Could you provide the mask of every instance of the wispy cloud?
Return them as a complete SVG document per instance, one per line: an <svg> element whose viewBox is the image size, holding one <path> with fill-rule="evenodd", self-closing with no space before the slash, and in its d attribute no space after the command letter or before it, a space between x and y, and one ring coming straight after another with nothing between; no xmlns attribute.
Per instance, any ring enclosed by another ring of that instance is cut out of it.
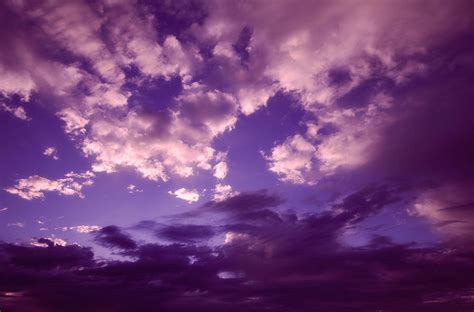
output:
<svg viewBox="0 0 474 312"><path fill-rule="evenodd" d="M87 171L88 172L79 173L71 172L66 174L63 178L55 180L51 180L37 175L28 177L28 178L18 180L16 185L3 189L7 192L19 196L24 199L28 200L44 198L46 192L55 192L63 195L85 197L82 193L82 188L85 186L89 186L93 184L94 173Z"/></svg>

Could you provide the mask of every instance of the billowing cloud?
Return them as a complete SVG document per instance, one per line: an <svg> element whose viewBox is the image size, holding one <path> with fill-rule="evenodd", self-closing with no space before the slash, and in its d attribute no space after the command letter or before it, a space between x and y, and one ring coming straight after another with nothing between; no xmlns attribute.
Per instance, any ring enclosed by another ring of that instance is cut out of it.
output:
<svg viewBox="0 0 474 312"><path fill-rule="evenodd" d="M231 186L232 185L220 184L221 183L217 184L216 185L214 189L213 201L217 201L216 202L225 200L226 199L233 196L238 195L238 192L234 191L233 190Z"/></svg>
<svg viewBox="0 0 474 312"><path fill-rule="evenodd" d="M68 173L62 178L56 180L52 180L37 175L18 180L16 185L3 189L7 192L19 196L24 199L29 200L41 198L44 198L44 193L49 192L54 192L68 196L78 196L83 198L82 188L85 186L89 186L93 184L94 173L88 171L81 173L72 172Z"/></svg>
<svg viewBox="0 0 474 312"><path fill-rule="evenodd" d="M66 246L68 245L66 241L60 238L59 238L52 236L48 238L33 239L31 243L30 241L30 245L37 247L41 247L45 248L47 247L62 246Z"/></svg>
<svg viewBox="0 0 474 312"><path fill-rule="evenodd" d="M300 135L295 135L295 136L287 138L285 142L273 148L270 155L263 155L269 162L269 170L280 176L283 181L287 181L295 183L304 183L307 181L305 177L311 170L313 168L312 161L316 152L316 148L309 142Z"/></svg>
<svg viewBox="0 0 474 312"><path fill-rule="evenodd" d="M218 179L224 179L227 175L228 171L228 167L226 162L222 161L220 162L214 166L214 176Z"/></svg>
<svg viewBox="0 0 474 312"><path fill-rule="evenodd" d="M181 199L188 202L190 204L198 201L200 196L197 190L193 189L194 190L189 190L185 188L181 188L174 191L169 191L168 193L175 196L176 198Z"/></svg>

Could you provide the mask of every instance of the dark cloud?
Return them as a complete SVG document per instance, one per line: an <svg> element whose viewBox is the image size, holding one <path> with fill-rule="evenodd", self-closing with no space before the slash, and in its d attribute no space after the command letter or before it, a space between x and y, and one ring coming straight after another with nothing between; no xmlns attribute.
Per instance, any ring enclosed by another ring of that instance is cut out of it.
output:
<svg viewBox="0 0 474 312"><path fill-rule="evenodd" d="M93 262L93 253L90 248L81 247L76 245L60 246L53 243L48 239L41 239L37 242L42 243L46 242L49 247L35 247L10 244L3 244L1 247L1 254L6 258L2 258L2 260L7 260L8 265L13 265L17 267L22 267L37 270L51 270L57 268L68 268L91 265Z"/></svg>
<svg viewBox="0 0 474 312"><path fill-rule="evenodd" d="M194 242L202 240L208 239L215 235L215 231L214 231L212 226L204 225L180 224L173 225L165 226L156 231L157 236L164 238L171 241L182 242Z"/></svg>
<svg viewBox="0 0 474 312"><path fill-rule="evenodd" d="M190 243L194 234L197 239L209 230L198 226L190 227L174 225L166 227L149 221L141 223L141 227L154 230L161 227L169 237L186 240L187 244L162 245L149 243L137 246L122 230L114 226L104 228L101 235L110 247L120 247L131 260L121 261L93 261L91 250L77 246L50 246L45 248L2 244L0 250L0 292L19 292L12 310L20 310L117 311L126 311L132 307L136 311L263 311L312 311L316 310L337 311L459 311L472 308L472 292L474 280L470 274L459 274L474 271L474 250L463 245L443 244L430 247L397 244L385 236L376 236L364 247L350 247L340 244L338 236L348 225L358 223L395 201L400 191L383 186L364 188L331 205L326 212L304 216L278 215L280 221L271 220L257 224L252 222L230 223L222 228L229 238L225 243L214 247L200 246ZM40 266L43 270L37 271L38 263L44 263L44 259L57 265ZM109 237L126 237L129 244L114 240ZM255 209L248 212L260 212L266 209ZM0 297L0 304L6 301L5 297Z"/></svg>
<svg viewBox="0 0 474 312"><path fill-rule="evenodd" d="M136 242L127 234L122 232L121 229L115 226L107 226L96 232L95 237L95 241L104 246L114 248L124 249L125 250L138 248Z"/></svg>
<svg viewBox="0 0 474 312"><path fill-rule="evenodd" d="M274 194L270 194L266 189L254 192L243 192L235 196L229 198L222 201L217 202L213 201L206 203L203 207L203 209L207 209L219 212L242 213L250 211L258 210L266 208L270 208L277 207L285 201L278 196Z"/></svg>

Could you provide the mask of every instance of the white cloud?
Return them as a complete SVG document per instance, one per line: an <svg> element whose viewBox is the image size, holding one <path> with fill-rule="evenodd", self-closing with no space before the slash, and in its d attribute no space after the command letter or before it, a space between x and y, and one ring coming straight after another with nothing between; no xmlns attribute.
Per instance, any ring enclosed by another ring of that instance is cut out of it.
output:
<svg viewBox="0 0 474 312"><path fill-rule="evenodd" d="M129 193L136 193L143 192L143 189L138 188L136 185L131 184L127 186L127 189Z"/></svg>
<svg viewBox="0 0 474 312"><path fill-rule="evenodd" d="M218 179L223 179L227 176L228 172L228 167L226 162L225 161L221 161L214 166L214 176Z"/></svg>
<svg viewBox="0 0 474 312"><path fill-rule="evenodd" d="M2 209L1 207L0 212L4 212L8 210L8 208L6 207L3 208Z"/></svg>
<svg viewBox="0 0 474 312"><path fill-rule="evenodd" d="M277 174L282 181L286 181L301 184L306 182L311 183L311 180L307 180L307 175L313 167L312 160L314 157L316 149L313 145L300 135L296 135L292 137L289 137L280 145L275 146L269 155L264 155L265 159L269 162L269 170Z"/></svg>
<svg viewBox="0 0 474 312"><path fill-rule="evenodd" d="M145 178L156 181L160 180L167 181L172 174L182 177L188 177L195 174L196 169L211 170L214 162L218 160L218 154L211 146L214 137L232 127L236 120L237 106L235 99L228 95L217 91L203 91L200 86L193 86L177 99L179 103L177 111L169 111L153 114L137 111L131 111L120 119L107 119L103 118L92 120L89 133L82 127L69 127L73 129L84 129L85 137L82 142L82 150L87 156L94 157L93 170L97 172L113 172L125 167L133 168Z"/></svg>
<svg viewBox="0 0 474 312"><path fill-rule="evenodd" d="M52 243L49 243L53 246L67 246L67 242L64 240L53 235L50 237L44 238ZM39 240L37 239L32 239L32 241L30 243L32 246L45 248L49 247L49 244L45 242L39 242Z"/></svg>
<svg viewBox="0 0 474 312"><path fill-rule="evenodd" d="M57 154L57 149L54 147L48 147L44 150L43 155L50 157L54 159L54 160L58 160L59 158Z"/></svg>
<svg viewBox="0 0 474 312"><path fill-rule="evenodd" d="M370 99L367 106L354 109L335 109L331 107L320 110L317 122L311 121L307 122L307 132L303 135L298 134L287 138L285 142L274 147L269 155L263 155L269 164L269 169L278 175L281 180L299 184L305 183L314 184L322 178L335 174L338 170L347 169L354 169L367 163L372 159L376 145L380 140L380 134L395 121L396 117L389 113L390 109L394 104L391 97L383 93L378 93ZM318 132L326 126L334 129L332 133L320 134Z"/></svg>
<svg viewBox="0 0 474 312"><path fill-rule="evenodd" d="M64 227L59 228L63 231L75 231L79 233L89 233L97 231L101 229L102 228L101 226L93 225L80 225L76 226Z"/></svg>
<svg viewBox="0 0 474 312"><path fill-rule="evenodd" d="M4 103L1 103L0 108L4 111L8 112L12 114L17 118L23 120L29 120L29 118L26 113L26 112L23 107L20 106L16 107L11 107Z"/></svg>
<svg viewBox="0 0 474 312"><path fill-rule="evenodd" d="M218 184L217 184L214 189L214 193L213 198L214 201L221 201L238 194L238 192L232 190L232 188L230 185Z"/></svg>
<svg viewBox="0 0 474 312"><path fill-rule="evenodd" d="M227 245L240 241L244 241L249 239L251 237L247 234L230 231L228 232L226 232L224 236L224 244Z"/></svg>
<svg viewBox="0 0 474 312"><path fill-rule="evenodd" d="M5 191L11 194L17 195L24 199L29 200L40 198L44 198L44 192L55 192L63 195L85 197L82 193L82 188L85 186L89 186L93 184L94 173L87 171L88 172L78 173L71 172L66 174L63 178L56 180L51 180L37 175L28 177L28 178L18 180L16 185L6 188Z"/></svg>
<svg viewBox="0 0 474 312"><path fill-rule="evenodd" d="M36 90L36 86L29 72L25 70L19 71L13 71L9 70L0 63L0 94L7 97L13 94L19 94L24 101L28 101L32 92ZM17 116L18 118L23 119L23 118ZM19 115L21 116L21 111Z"/></svg>
<svg viewBox="0 0 474 312"><path fill-rule="evenodd" d="M54 40L73 53L81 56L90 61L95 71L104 79L110 82L118 83L122 83L125 77L115 58L110 52L106 45L101 38L99 34L104 21L99 15L92 11L92 7L82 2L74 2L53 1L43 3L33 9L25 8L19 8L23 13L36 20L40 28Z"/></svg>
<svg viewBox="0 0 474 312"><path fill-rule="evenodd" d="M200 196L196 189L190 190L185 189L187 188L180 188L180 189L173 191L169 191L168 193L175 196L176 198L181 199L186 201L190 204L198 201Z"/></svg>
<svg viewBox="0 0 474 312"><path fill-rule="evenodd" d="M65 122L65 129L66 133L71 134L79 135L80 134L84 134L86 131L85 126L89 123L88 119L84 118L80 112L72 108L66 108L57 113L59 118Z"/></svg>

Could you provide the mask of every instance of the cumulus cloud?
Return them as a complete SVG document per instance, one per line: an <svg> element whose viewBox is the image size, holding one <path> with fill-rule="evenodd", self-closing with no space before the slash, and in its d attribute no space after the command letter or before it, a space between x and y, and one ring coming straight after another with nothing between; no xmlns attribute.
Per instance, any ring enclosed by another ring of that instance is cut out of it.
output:
<svg viewBox="0 0 474 312"><path fill-rule="evenodd" d="M181 199L188 202L190 204L199 200L200 196L197 190L193 189L194 190L189 190L185 188L181 188L174 191L169 191L168 193L175 196L176 198Z"/></svg>
<svg viewBox="0 0 474 312"><path fill-rule="evenodd" d="M44 150L43 155L50 157L54 159L54 160L58 160L59 158L59 156L57 154L57 149L54 147L48 147Z"/></svg>
<svg viewBox="0 0 474 312"><path fill-rule="evenodd" d="M227 162L221 161L214 166L214 176L218 179L223 179L227 176L228 170Z"/></svg>
<svg viewBox="0 0 474 312"><path fill-rule="evenodd" d="M44 198L46 192L54 192L68 196L78 196L82 198L84 197L82 190L84 186L89 186L93 184L94 173L87 171L82 173L78 173L72 172L68 173L62 178L56 180L52 180L37 175L18 180L16 185L3 189L8 193L16 195L26 200L39 199Z"/></svg>
<svg viewBox="0 0 474 312"><path fill-rule="evenodd" d="M313 145L300 135L296 135L292 137L289 137L280 145L275 146L269 155L264 155L265 159L269 162L269 170L279 175L282 180L301 184L307 181L305 177L311 170L313 166L312 161L315 155L316 149Z"/></svg>
<svg viewBox="0 0 474 312"><path fill-rule="evenodd" d="M226 88L234 89L236 94L255 96L254 106L238 96L244 114L253 113L270 93L266 90L285 90L298 94L303 108L313 115L312 122L326 129L330 122L335 132L327 136L319 135L315 138L298 134L293 137L303 136L316 149L312 162L306 150L301 153L294 151L293 160L289 155L286 163L269 159L269 168L278 174L282 180L298 183L312 183L320 177L329 176L341 169L353 169L368 163L373 157L373 149L379 140L378 134L389 124L381 96L391 85L401 86L418 77L422 77L439 63L426 61L430 49L449 39L460 35L468 28L468 18L463 12L462 5L454 4L442 9L439 3L431 3L429 8L421 8L419 2L411 3L410 8L399 8L397 4L379 3L375 4L347 3L342 2L301 4L294 6L282 1L275 1L270 8L256 2L240 5L218 3L200 30L202 37L218 43L214 49L215 60L220 62L228 75L218 75ZM246 74L256 77L256 91L245 87ZM239 46L243 32L249 34L243 48ZM275 150L289 149L291 138L286 145L275 146ZM238 72L243 59L246 69L244 73ZM315 174L307 176L309 166L315 169ZM283 31L275 31L275 24L282 25ZM300 165L290 162L300 157ZM328 121L336 115L340 115L339 120ZM316 12L317 18L307 12ZM262 14L266 15L267 19L261 19ZM352 116L341 116L349 112ZM236 50L229 48L233 43ZM420 19L427 22L419 24ZM391 102L400 105L396 100ZM412 30L417 29L416 35Z"/></svg>
<svg viewBox="0 0 474 312"><path fill-rule="evenodd" d="M234 191L233 190L231 186L232 185L220 184L221 183L217 184L216 185L214 189L213 201L222 201L228 198L233 196L238 195L238 192Z"/></svg>
<svg viewBox="0 0 474 312"><path fill-rule="evenodd" d="M197 169L208 170L212 169L212 163L217 161L219 155L211 145L213 138L231 128L235 122L236 104L234 99L230 95L217 91L205 91L198 85L190 88L177 99L177 111L162 111L152 114L142 111L131 111L122 119L109 120L101 119L93 122L90 126L91 130L82 143L82 150L88 156L95 158L92 169L97 172L113 172L123 167L132 167L146 179L167 181L171 175L186 177L193 175Z"/></svg>

